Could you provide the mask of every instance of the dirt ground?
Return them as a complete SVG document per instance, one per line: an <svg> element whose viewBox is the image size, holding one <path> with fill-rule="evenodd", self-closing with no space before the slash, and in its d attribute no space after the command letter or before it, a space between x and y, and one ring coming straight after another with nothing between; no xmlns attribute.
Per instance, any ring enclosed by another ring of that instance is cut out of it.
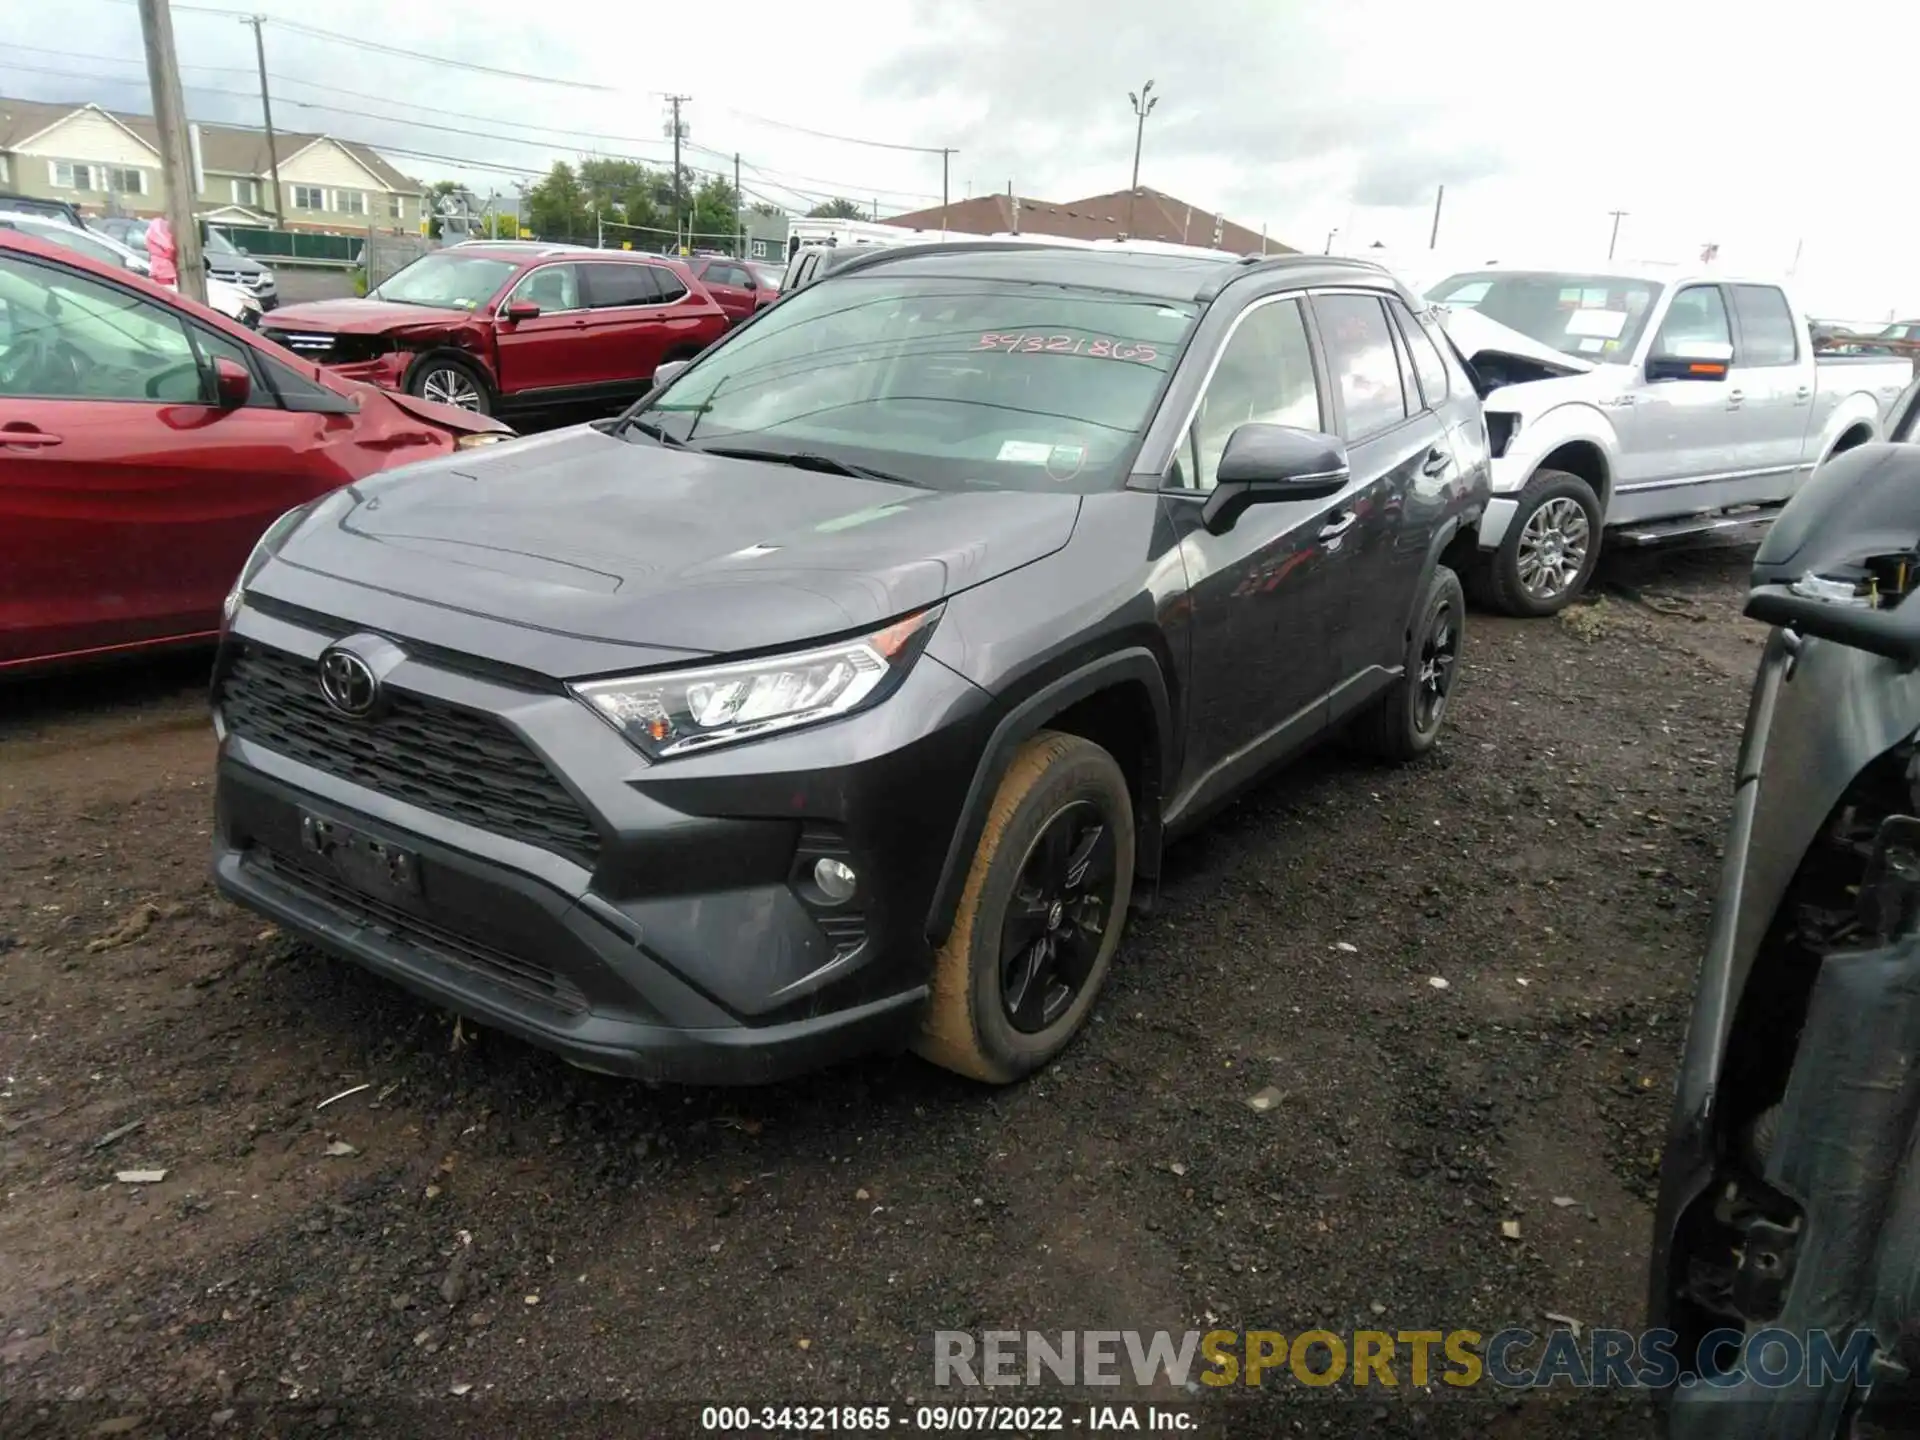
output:
<svg viewBox="0 0 1920 1440"><path fill-rule="evenodd" d="M1751 550L1721 547L1608 561L1604 599L1543 623L1474 618L1451 730L1428 761L1397 772L1326 754L1283 774L1173 855L1158 914L1135 924L1091 1029L1057 1066L1022 1087L989 1092L905 1058L876 1060L768 1091L658 1090L585 1074L506 1038L464 1027L367 974L316 955L216 897L207 878L212 742L198 658L0 691L0 1432L204 1433L284 1401L277 1425L421 1434L427 1415L492 1415L468 1434L561 1433L564 1414L600 1414L596 1433L670 1433L639 1411L531 1410L541 1402L927 1401L935 1329L1479 1329L1639 1323L1656 1156L1715 879L1737 735L1761 629L1736 614ZM1640 1436L1649 1429L1642 1404L1619 1396L1539 1406L1401 1388L1263 1398L1259 1433ZM1247 1099L1270 1085L1285 1098L1261 1113ZM116 1172L152 1168L160 1183L122 1183Z"/></svg>

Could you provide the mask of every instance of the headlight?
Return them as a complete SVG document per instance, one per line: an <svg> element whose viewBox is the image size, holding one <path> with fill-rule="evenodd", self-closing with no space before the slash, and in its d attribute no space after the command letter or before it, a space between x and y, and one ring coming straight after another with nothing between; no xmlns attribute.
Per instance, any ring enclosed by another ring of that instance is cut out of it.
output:
<svg viewBox="0 0 1920 1440"><path fill-rule="evenodd" d="M839 718L878 703L895 690L927 643L942 608L937 605L867 635L813 649L756 660L577 684L571 689L641 751L659 759Z"/></svg>
<svg viewBox="0 0 1920 1440"><path fill-rule="evenodd" d="M489 432L462 435L456 438L454 449L463 450L481 447L513 438L503 433Z"/></svg>
<svg viewBox="0 0 1920 1440"><path fill-rule="evenodd" d="M239 575L222 602L222 631L229 626L241 605L247 586L304 520L319 502L315 501L289 510L272 523L253 547Z"/></svg>

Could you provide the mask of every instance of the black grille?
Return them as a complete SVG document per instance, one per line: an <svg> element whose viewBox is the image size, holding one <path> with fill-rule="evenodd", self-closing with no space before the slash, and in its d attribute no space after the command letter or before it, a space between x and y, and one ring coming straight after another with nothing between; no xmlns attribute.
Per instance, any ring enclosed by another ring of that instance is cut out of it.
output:
<svg viewBox="0 0 1920 1440"><path fill-rule="evenodd" d="M393 939L440 961L467 970L512 993L565 1014L578 1015L588 1009L584 995L569 978L546 967L503 952L373 898L314 867L261 848L253 851L253 860L289 888L319 900L351 922L375 928Z"/></svg>
<svg viewBox="0 0 1920 1440"><path fill-rule="evenodd" d="M506 837L543 848L591 867L597 860L600 838L583 810L536 755L506 727L489 717L406 692L390 691L388 710L372 723L340 717L321 697L314 663L281 651L247 644L239 650L221 684L218 703L230 730L241 738L377 792Z"/></svg>

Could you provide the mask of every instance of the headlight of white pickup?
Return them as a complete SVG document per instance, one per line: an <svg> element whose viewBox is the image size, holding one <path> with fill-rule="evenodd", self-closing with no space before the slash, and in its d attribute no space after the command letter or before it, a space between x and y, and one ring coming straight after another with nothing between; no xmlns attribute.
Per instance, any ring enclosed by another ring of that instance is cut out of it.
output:
<svg viewBox="0 0 1920 1440"><path fill-rule="evenodd" d="M896 689L929 639L942 607L934 606L862 636L801 651L703 667L579 683L570 688L628 740L653 759L661 759L837 719L877 705Z"/></svg>

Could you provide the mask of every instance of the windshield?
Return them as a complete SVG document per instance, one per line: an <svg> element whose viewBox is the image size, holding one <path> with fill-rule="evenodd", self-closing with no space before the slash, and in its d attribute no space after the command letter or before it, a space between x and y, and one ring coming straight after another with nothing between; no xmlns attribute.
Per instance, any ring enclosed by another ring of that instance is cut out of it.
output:
<svg viewBox="0 0 1920 1440"><path fill-rule="evenodd" d="M1198 315L1198 306L1055 284L879 274L847 276L795 292L753 326L682 372L649 407L630 413L693 448L732 448L823 455L940 488L1085 490L1111 487Z"/></svg>
<svg viewBox="0 0 1920 1440"><path fill-rule="evenodd" d="M424 256L403 268L369 293L368 298L404 304L473 311L486 303L517 270L517 263L474 255L443 252Z"/></svg>
<svg viewBox="0 0 1920 1440"><path fill-rule="evenodd" d="M228 239L218 231L209 229L206 235L204 249L212 253L237 257L241 252L234 247Z"/></svg>
<svg viewBox="0 0 1920 1440"><path fill-rule="evenodd" d="M1616 276L1560 272L1480 272L1452 276L1427 291L1427 298L1439 304L1470 309L1563 353L1598 362L1629 359L1663 286L1658 283Z"/></svg>
<svg viewBox="0 0 1920 1440"><path fill-rule="evenodd" d="M748 266L760 282L761 288L775 290L779 289L787 267L783 264L770 264L755 262Z"/></svg>

